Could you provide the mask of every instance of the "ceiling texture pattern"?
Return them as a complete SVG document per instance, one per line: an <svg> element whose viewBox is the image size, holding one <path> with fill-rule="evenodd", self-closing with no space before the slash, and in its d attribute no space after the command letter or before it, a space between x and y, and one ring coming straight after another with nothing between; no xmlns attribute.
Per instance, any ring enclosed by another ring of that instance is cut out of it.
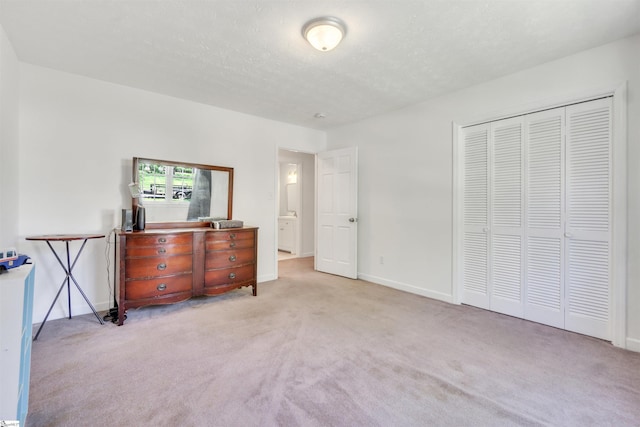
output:
<svg viewBox="0 0 640 427"><path fill-rule="evenodd" d="M0 21L20 61L293 124L323 130L388 112L632 35L640 32L640 0L275 0L0 0ZM338 17L347 24L347 36L334 51L318 52L302 38L301 28L308 20L324 15ZM326 118L313 118L316 113L324 114Z"/></svg>

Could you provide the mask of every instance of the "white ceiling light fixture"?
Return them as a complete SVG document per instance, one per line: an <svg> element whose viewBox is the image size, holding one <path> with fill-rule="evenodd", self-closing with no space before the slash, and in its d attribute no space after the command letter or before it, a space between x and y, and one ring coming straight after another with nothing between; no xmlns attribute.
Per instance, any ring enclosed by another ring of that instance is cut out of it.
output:
<svg viewBox="0 0 640 427"><path fill-rule="evenodd" d="M302 35L314 48L320 51L329 51L335 48L342 40L346 33L346 26L342 21L334 17L320 17L307 22L302 29Z"/></svg>

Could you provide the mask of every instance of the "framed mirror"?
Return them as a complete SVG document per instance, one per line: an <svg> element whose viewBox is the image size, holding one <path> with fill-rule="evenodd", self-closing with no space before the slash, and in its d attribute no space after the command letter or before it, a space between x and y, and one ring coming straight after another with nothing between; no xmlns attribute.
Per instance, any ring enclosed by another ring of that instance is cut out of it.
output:
<svg viewBox="0 0 640 427"><path fill-rule="evenodd" d="M233 168L227 167L133 157L133 175L135 182L135 191L132 190L132 206L135 214L139 206L145 207L146 228L163 228L210 227L210 219L232 219L233 185Z"/></svg>

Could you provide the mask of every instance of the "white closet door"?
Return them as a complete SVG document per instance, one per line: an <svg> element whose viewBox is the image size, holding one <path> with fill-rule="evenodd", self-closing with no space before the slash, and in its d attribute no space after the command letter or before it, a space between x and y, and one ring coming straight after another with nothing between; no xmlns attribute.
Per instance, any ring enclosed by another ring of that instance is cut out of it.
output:
<svg viewBox="0 0 640 427"><path fill-rule="evenodd" d="M611 166L611 97L566 107L567 125L567 195L565 241L566 260L565 283L565 329L604 339L610 339L610 324L611 260Z"/></svg>
<svg viewBox="0 0 640 427"><path fill-rule="evenodd" d="M463 169L462 302L468 304L607 340L611 340L612 189L612 99L606 98L462 129L463 145L461 164Z"/></svg>
<svg viewBox="0 0 640 427"><path fill-rule="evenodd" d="M463 256L462 265L462 295L461 302L486 309L490 309L489 290L489 263L488 259L489 249L488 234L489 230L488 203L488 187L489 183L488 168L488 159L489 125L478 125L464 129L463 140L464 146L462 163L464 172L463 185L463 226L462 247Z"/></svg>
<svg viewBox="0 0 640 427"><path fill-rule="evenodd" d="M523 265L522 259L523 249L523 203L524 199L523 172L523 116L494 122L491 125L489 150L490 154L490 234L490 264L489 289L491 310L519 317L524 316Z"/></svg>
<svg viewBox="0 0 640 427"><path fill-rule="evenodd" d="M558 108L525 116L526 148L527 165L526 170L526 274L525 319L557 327L564 328L564 321L563 271L564 259L563 236L565 187L564 182L564 174L565 108Z"/></svg>

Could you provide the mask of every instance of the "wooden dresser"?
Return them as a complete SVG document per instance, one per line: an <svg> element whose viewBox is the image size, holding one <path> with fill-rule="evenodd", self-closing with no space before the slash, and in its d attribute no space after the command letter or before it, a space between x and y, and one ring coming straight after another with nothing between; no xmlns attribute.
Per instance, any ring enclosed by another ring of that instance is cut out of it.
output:
<svg viewBox="0 0 640 427"><path fill-rule="evenodd" d="M253 289L253 295L257 296L257 228L253 227L226 229L201 228L153 229L144 231L126 232L118 232L119 271L118 278L118 324L123 325L126 309L161 304L168 304L189 299L195 296L219 294L250 285Z"/></svg>

